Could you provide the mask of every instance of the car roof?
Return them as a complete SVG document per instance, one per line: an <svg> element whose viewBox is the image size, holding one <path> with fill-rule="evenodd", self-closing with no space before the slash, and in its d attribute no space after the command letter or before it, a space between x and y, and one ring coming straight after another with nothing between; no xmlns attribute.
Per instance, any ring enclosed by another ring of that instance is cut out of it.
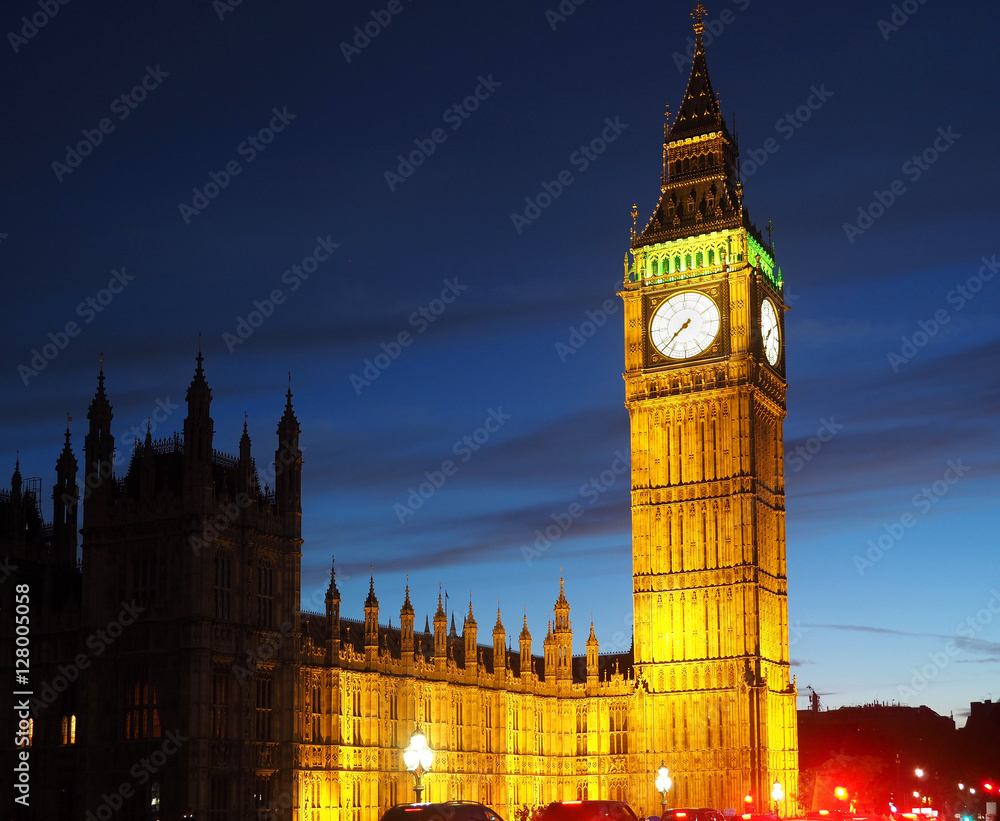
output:
<svg viewBox="0 0 1000 821"><path fill-rule="evenodd" d="M670 808L663 813L663 818L671 818L676 819L678 815L683 814L691 821L709 821L713 819L717 820L724 817L720 811L713 808L682 808Z"/></svg>
<svg viewBox="0 0 1000 821"><path fill-rule="evenodd" d="M581 821L585 819L615 819L619 821L638 821L636 814L626 802L597 800L580 800L576 801L557 802L551 803L541 811L541 821Z"/></svg>
<svg viewBox="0 0 1000 821"><path fill-rule="evenodd" d="M485 805L475 802L456 801L452 802L410 804L397 805L389 809L382 817L382 821L505 821L500 815Z"/></svg>

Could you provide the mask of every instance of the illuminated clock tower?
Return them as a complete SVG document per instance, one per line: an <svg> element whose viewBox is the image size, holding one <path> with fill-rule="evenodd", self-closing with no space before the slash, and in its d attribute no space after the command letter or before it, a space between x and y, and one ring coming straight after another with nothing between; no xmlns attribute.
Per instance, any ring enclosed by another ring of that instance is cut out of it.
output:
<svg viewBox="0 0 1000 821"><path fill-rule="evenodd" d="M665 760L674 782L668 801L673 805L768 812L777 804L782 816L796 811L797 769L796 691L789 667L783 449L786 386L783 284L771 247L747 217L739 175L737 143L724 120L708 74L702 36L705 11L700 2L695 11L696 50L686 94L675 118L665 126L661 198L646 227L634 231L624 286L626 403L631 423L633 571L636 676L647 694L637 747ZM649 784L648 805L659 800Z"/></svg>

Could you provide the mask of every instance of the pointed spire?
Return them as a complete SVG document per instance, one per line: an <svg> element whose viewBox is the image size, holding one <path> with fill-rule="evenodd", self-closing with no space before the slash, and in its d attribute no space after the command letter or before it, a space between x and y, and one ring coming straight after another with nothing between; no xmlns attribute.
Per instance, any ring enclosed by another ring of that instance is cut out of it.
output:
<svg viewBox="0 0 1000 821"><path fill-rule="evenodd" d="M435 614L435 621L437 621L438 617L447 618L443 606L443 602L441 590L439 584L439 597L438 606L437 610Z"/></svg>
<svg viewBox="0 0 1000 821"><path fill-rule="evenodd" d="M112 409L105 390L104 381L105 377L103 371L103 353L101 356L101 365L98 376L98 386L93 399L88 409L88 420L94 420L111 414Z"/></svg>
<svg viewBox="0 0 1000 821"><path fill-rule="evenodd" d="M727 131L717 96L712 87L708 72L703 39L705 10L700 0L692 13L696 44L686 94L668 135L669 141L714 131Z"/></svg>
<svg viewBox="0 0 1000 821"><path fill-rule="evenodd" d="M378 607L378 601L374 593L373 570L373 565L371 569L369 593L365 603L365 607Z"/></svg>
<svg viewBox="0 0 1000 821"><path fill-rule="evenodd" d="M564 593L564 580L562 576L560 578L560 589L559 596L556 602L556 607L560 607L563 606L568 607L569 605Z"/></svg>
<svg viewBox="0 0 1000 821"><path fill-rule="evenodd" d="M405 599L401 611L401 615L407 615L414 616L414 609L410 600L409 594L408 575L407 576L407 583L405 589Z"/></svg>
<svg viewBox="0 0 1000 821"><path fill-rule="evenodd" d="M449 637L457 637L457 632L454 611L452 611L451 617L451 621L449 633Z"/></svg>
<svg viewBox="0 0 1000 821"><path fill-rule="evenodd" d="M293 395L291 389L291 375L289 371L289 386L286 395L286 404L283 415L279 424L279 434L284 429L291 429L296 432L300 432L299 423L295 415L292 401Z"/></svg>
<svg viewBox="0 0 1000 821"><path fill-rule="evenodd" d="M589 646L593 644L597 644L597 639L594 630L594 624L592 618L590 625L590 632L586 643Z"/></svg>
<svg viewBox="0 0 1000 821"><path fill-rule="evenodd" d="M473 614L472 597L471 590L470 592L470 599L469 604L468 613L464 621L464 627L467 628L472 627L476 627L477 625L476 621Z"/></svg>
<svg viewBox="0 0 1000 821"><path fill-rule="evenodd" d="M205 378L203 366L203 356L199 345L199 350L196 359L196 369L186 394L186 400L189 404L189 408L194 405L204 406L206 410L211 401L212 397L211 391Z"/></svg>
<svg viewBox="0 0 1000 821"><path fill-rule="evenodd" d="M430 627L429 616L425 615L425 623L424 634L429 636L430 632Z"/></svg>
<svg viewBox="0 0 1000 821"><path fill-rule="evenodd" d="M57 460L56 466L58 471L68 470L75 474L77 467L77 463L71 447L71 435L68 425L65 431L65 438L64 447Z"/></svg>
<svg viewBox="0 0 1000 821"><path fill-rule="evenodd" d="M331 555L331 562L330 579L327 594L327 599L340 599L340 592L336 584L335 577L335 556Z"/></svg>
<svg viewBox="0 0 1000 821"><path fill-rule="evenodd" d="M530 639L530 632L528 628L526 616L526 606L525 609L522 630L520 634L519 638L523 640L526 639Z"/></svg>

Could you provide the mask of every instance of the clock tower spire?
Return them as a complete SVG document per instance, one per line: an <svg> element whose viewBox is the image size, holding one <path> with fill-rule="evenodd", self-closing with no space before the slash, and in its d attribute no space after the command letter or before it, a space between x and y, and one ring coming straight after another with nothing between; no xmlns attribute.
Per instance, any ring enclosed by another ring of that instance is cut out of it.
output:
<svg viewBox="0 0 1000 821"><path fill-rule="evenodd" d="M789 669L782 426L785 415L784 305L782 280L773 251L747 216L738 169L738 144L725 121L709 76L703 38L705 10L700 1L693 13L696 44L688 86L674 120L666 123L660 198L644 229L634 231L621 295L625 306L625 387L631 427L633 592L636 675L648 690L653 722L638 730L637 749L669 750L678 806L740 807L748 793L758 806L768 806L773 782L781 782L786 797L781 815L794 809L798 769L795 691ZM650 785L646 803L657 801Z"/></svg>

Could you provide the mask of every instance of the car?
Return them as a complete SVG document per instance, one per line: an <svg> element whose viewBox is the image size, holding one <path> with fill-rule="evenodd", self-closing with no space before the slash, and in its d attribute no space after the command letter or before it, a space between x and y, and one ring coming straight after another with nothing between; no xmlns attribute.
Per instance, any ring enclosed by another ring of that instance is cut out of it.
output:
<svg viewBox="0 0 1000 821"><path fill-rule="evenodd" d="M710 808L672 808L667 810L662 814L661 821L727 821L720 811Z"/></svg>
<svg viewBox="0 0 1000 821"><path fill-rule="evenodd" d="M537 817L537 821L605 821L638 821L637 815L626 802L597 800L577 800L551 803L544 808Z"/></svg>
<svg viewBox="0 0 1000 821"><path fill-rule="evenodd" d="M500 815L486 805L469 801L449 801L436 803L414 803L393 805L382 817L381 821L505 821Z"/></svg>

